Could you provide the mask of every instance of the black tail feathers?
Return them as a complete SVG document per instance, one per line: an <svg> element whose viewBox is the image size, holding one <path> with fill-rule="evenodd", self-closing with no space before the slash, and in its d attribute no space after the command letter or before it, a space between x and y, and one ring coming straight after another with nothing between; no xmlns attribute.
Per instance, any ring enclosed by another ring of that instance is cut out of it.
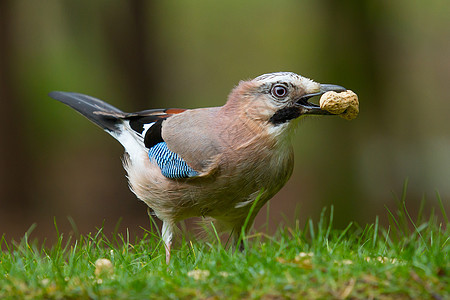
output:
<svg viewBox="0 0 450 300"><path fill-rule="evenodd" d="M120 123L120 119L126 115L125 113L113 106L99 99L86 95L77 93L69 92L54 91L49 93L49 96L71 107L105 130L111 131L115 131L118 129L116 125Z"/></svg>

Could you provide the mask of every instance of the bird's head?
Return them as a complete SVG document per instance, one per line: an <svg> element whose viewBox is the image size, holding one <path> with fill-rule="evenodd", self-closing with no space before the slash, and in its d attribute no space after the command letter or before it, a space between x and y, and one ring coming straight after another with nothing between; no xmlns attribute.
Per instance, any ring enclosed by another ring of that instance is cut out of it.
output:
<svg viewBox="0 0 450 300"><path fill-rule="evenodd" d="M319 106L308 101L312 97L321 95L329 91L341 92L346 90L343 86L327 84L321 84L302 76L289 72L277 72L262 75L248 81L243 81L234 89L230 95L226 106L239 108L241 112L252 119L261 121L269 125L276 127L280 125L286 124L293 120L305 115L327 115L331 113L322 110Z"/></svg>

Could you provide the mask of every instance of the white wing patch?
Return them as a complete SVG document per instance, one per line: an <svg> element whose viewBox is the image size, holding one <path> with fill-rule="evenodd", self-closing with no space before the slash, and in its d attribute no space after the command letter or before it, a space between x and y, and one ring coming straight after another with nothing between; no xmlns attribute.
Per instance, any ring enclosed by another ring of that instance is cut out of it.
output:
<svg viewBox="0 0 450 300"><path fill-rule="evenodd" d="M145 135L149 128L153 126L155 123L155 122L146 124L143 125L144 129L142 133L142 136L145 137Z"/></svg>
<svg viewBox="0 0 450 300"><path fill-rule="evenodd" d="M135 163L144 157L146 157L146 154L148 151L144 144L144 140L143 135L133 130L130 126L129 121L125 120L119 126L118 124L119 130L110 132L111 131L106 131L117 140L121 143L125 150L129 155L132 163ZM142 155L144 152L145 156ZM145 129L144 134L145 135Z"/></svg>

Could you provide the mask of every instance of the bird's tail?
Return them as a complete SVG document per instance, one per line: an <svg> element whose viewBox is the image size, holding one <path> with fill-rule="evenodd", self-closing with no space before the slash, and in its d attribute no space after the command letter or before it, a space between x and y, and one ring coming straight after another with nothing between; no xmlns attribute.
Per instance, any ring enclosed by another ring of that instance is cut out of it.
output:
<svg viewBox="0 0 450 300"><path fill-rule="evenodd" d="M54 91L49 93L49 96L71 107L100 127L114 136L114 133L122 129L118 126L122 123L121 119L126 115L124 112L113 106L103 101L93 97L77 93L69 92Z"/></svg>
<svg viewBox="0 0 450 300"><path fill-rule="evenodd" d="M49 96L71 107L80 113L88 119L100 127L121 143L128 155L129 164L139 161L144 157L147 157L145 145L142 134L132 129L130 125L130 119L137 115L137 122L139 122L139 116L135 113L126 113L111 105L101 100L90 96L77 93L56 91L49 93Z"/></svg>

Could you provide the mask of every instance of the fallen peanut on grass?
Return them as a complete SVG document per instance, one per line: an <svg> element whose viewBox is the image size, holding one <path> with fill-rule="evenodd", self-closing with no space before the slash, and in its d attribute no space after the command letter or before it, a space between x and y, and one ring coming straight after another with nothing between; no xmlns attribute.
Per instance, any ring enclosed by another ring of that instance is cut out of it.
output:
<svg viewBox="0 0 450 300"><path fill-rule="evenodd" d="M94 272L96 276L106 275L110 275L113 274L114 270L114 268L110 260L103 258L99 258L95 263L95 270Z"/></svg>

